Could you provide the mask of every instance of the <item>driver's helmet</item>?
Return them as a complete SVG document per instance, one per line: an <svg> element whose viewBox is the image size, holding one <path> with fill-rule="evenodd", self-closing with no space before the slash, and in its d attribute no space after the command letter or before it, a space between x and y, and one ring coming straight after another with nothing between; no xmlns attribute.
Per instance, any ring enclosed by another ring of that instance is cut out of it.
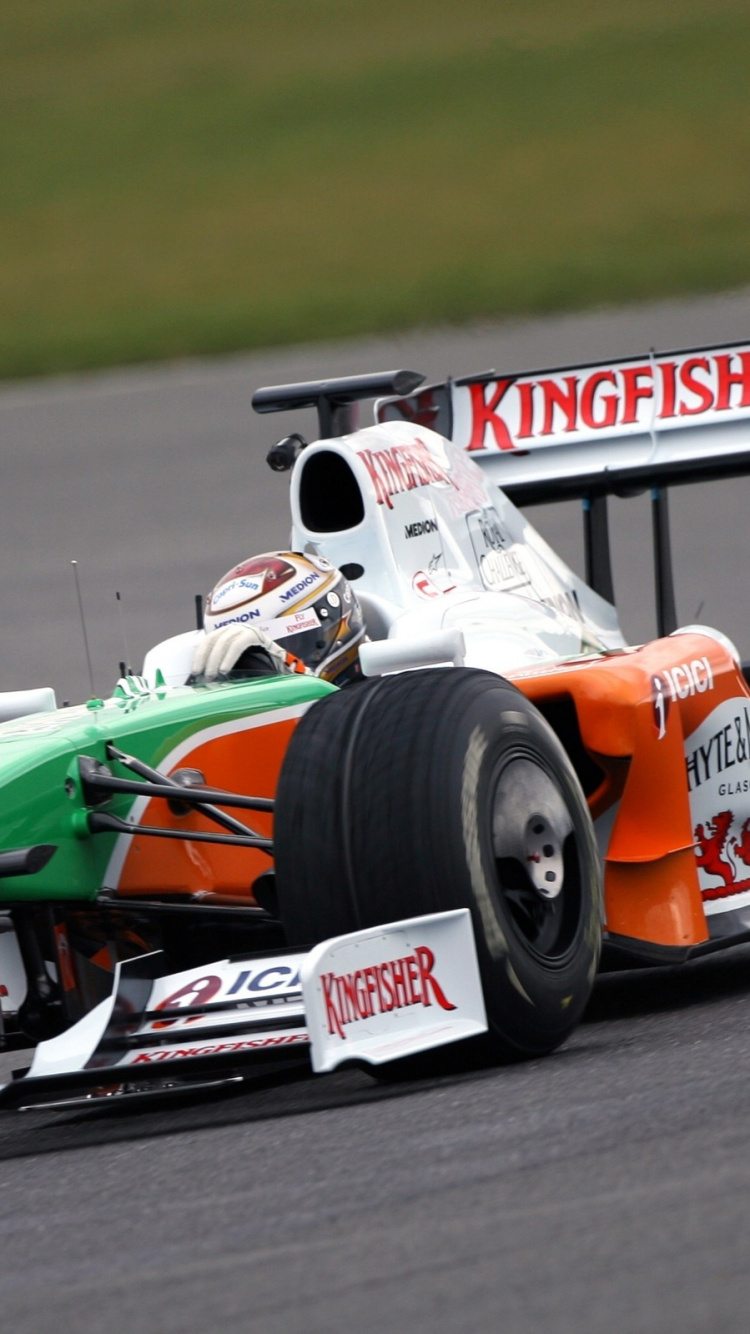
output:
<svg viewBox="0 0 750 1334"><path fill-rule="evenodd" d="M207 632L235 624L256 628L278 642L283 649L301 660L316 675L340 685L361 677L358 648L365 635L364 619L357 599L345 576L321 555L282 551L262 554L240 563L221 578L206 601L204 624Z"/></svg>

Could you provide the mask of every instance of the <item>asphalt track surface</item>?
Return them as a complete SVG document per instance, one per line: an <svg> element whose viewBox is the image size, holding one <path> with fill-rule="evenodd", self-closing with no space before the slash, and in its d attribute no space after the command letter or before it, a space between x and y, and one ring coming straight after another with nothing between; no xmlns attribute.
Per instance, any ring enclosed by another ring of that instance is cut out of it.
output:
<svg viewBox="0 0 750 1334"><path fill-rule="evenodd" d="M750 1323L750 1084L750 947L683 968L600 978L586 1020L563 1050L541 1062L385 1087L354 1071L318 1080L293 1064L226 1095L122 1110L0 1114L0 1328L19 1331L257 1329L554 1332L746 1331ZM407 365L435 377L488 368L525 369L743 338L750 334L750 292L735 296L594 315L277 353L8 386L0 391L0 608L0 685L6 689L53 683L60 698L80 699L90 689L70 562L78 559L96 691L110 689L122 656L136 664L149 643L191 625L193 598L240 557L286 542L286 483L264 467L264 449L293 420L252 417L250 396L259 383ZM718 623L750 655L746 584L750 480L672 493L679 618ZM647 497L614 505L616 583L624 627L633 640L653 634ZM576 506L539 514L540 526L575 565L582 558ZM0 1057L5 1072L22 1058Z"/></svg>

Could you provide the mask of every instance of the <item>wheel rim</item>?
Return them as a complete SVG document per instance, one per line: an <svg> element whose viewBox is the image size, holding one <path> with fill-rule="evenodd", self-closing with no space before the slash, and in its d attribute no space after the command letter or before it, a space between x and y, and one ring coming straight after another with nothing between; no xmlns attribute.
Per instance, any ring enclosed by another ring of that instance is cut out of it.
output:
<svg viewBox="0 0 750 1334"><path fill-rule="evenodd" d="M579 927L582 897L574 823L560 788L537 759L523 754L510 758L503 766L494 787L492 805L492 840L500 895L505 903L515 930L531 953L549 962L560 961L570 948Z"/></svg>

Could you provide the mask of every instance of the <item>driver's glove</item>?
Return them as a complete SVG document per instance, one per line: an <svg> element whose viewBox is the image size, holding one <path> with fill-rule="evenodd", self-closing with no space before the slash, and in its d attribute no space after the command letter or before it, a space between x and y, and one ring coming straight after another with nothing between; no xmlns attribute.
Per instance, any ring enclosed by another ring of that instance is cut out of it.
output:
<svg viewBox="0 0 750 1334"><path fill-rule="evenodd" d="M209 632L199 639L194 655L190 680L210 681L272 674L311 673L302 661L284 650L279 644L257 628L231 624Z"/></svg>

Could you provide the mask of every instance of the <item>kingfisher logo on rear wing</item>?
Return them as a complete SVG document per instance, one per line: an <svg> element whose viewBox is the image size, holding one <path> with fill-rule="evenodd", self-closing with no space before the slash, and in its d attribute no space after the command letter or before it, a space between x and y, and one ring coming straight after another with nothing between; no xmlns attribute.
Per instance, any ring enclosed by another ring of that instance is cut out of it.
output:
<svg viewBox="0 0 750 1334"><path fill-rule="evenodd" d="M568 478L572 493L604 470L658 469L666 478L676 472L710 463L709 472L716 473L717 455L723 458L748 453L747 469L750 465L750 343L722 347L649 355L639 358L509 376L491 374L445 382L398 399L381 400L376 406L377 421L406 420L438 430L483 464L506 490ZM736 465L724 473L747 470Z"/></svg>

